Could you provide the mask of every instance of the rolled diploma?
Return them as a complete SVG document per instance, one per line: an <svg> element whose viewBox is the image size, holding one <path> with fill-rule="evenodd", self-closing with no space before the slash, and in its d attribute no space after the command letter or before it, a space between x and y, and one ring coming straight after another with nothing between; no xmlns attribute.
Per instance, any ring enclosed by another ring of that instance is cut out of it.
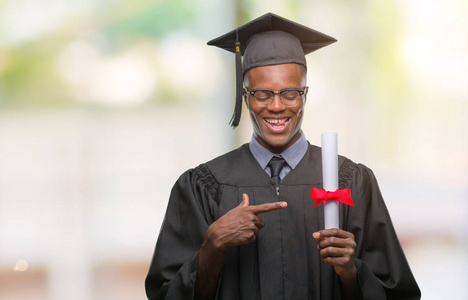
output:
<svg viewBox="0 0 468 300"><path fill-rule="evenodd" d="M322 161L323 183L323 188L327 191L336 191L338 188L338 161L337 138L337 133L324 133L321 135L322 151ZM339 206L337 201L324 201L324 221L325 229L334 228L339 228Z"/></svg>

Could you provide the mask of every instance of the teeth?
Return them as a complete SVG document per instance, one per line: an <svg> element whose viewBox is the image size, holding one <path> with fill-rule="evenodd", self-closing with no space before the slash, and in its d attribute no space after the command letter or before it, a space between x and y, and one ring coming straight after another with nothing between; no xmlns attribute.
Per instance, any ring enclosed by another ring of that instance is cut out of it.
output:
<svg viewBox="0 0 468 300"><path fill-rule="evenodd" d="M265 119L268 123L273 124L281 123L282 122L286 122L286 119Z"/></svg>

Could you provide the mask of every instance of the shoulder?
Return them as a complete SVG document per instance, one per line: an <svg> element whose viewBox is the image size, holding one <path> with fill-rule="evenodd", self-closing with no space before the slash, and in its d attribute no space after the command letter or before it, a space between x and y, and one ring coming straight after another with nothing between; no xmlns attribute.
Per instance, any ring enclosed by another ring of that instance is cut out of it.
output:
<svg viewBox="0 0 468 300"><path fill-rule="evenodd" d="M354 204L354 208L352 211L358 215L363 214L363 210L368 210L373 207L381 209L380 212L386 214L385 202L384 201L376 178L372 170L364 164L356 163L344 156L342 163L339 167L339 189L344 189L348 188L351 190L351 194Z"/></svg>
<svg viewBox="0 0 468 300"><path fill-rule="evenodd" d="M371 169L365 165L361 163L357 163L353 161L349 158L340 154L338 157L339 185L340 189L348 187L357 183L360 185L365 185L375 182L375 177ZM307 154L310 160L314 161L318 165L321 173L322 148L311 144L309 144L309 148Z"/></svg>
<svg viewBox="0 0 468 300"><path fill-rule="evenodd" d="M186 176L190 178L191 184L204 190L208 193L214 198L217 192L219 185L215 178L205 163L198 166L185 172L182 176Z"/></svg>
<svg viewBox="0 0 468 300"><path fill-rule="evenodd" d="M213 159L189 170L182 174L178 181L184 182L189 181L191 185L204 189L214 196L220 184L225 183L229 180L230 177L235 177L244 166L250 164L251 157L253 157L249 150L248 143L238 148Z"/></svg>
<svg viewBox="0 0 468 300"><path fill-rule="evenodd" d="M231 169L236 166L245 161L253 157L250 151L248 144L245 144L240 147L236 149L217 157L212 160L205 163L207 167L216 172L218 172L222 170L226 170L226 168Z"/></svg>
<svg viewBox="0 0 468 300"><path fill-rule="evenodd" d="M251 152L248 144L245 144L234 150L216 158L206 163L207 168L210 170L217 181L223 184L235 186L244 186L252 184L254 182L259 183L262 179L262 175L265 176L266 174L261 167ZM269 177L267 176L267 182L269 182Z"/></svg>
<svg viewBox="0 0 468 300"><path fill-rule="evenodd" d="M199 166L199 168L204 166L220 185L239 186L266 185L270 185L270 178L262 168L249 149L249 144L245 144L234 150L220 156Z"/></svg>
<svg viewBox="0 0 468 300"><path fill-rule="evenodd" d="M378 185L377 180L373 172L370 168L365 165L361 163L354 163L351 159L344 157L340 157L339 162L339 188L341 189L351 187L355 189L359 190L364 193L368 193L374 188L378 189Z"/></svg>
<svg viewBox="0 0 468 300"><path fill-rule="evenodd" d="M359 168L362 169L366 169L365 165L355 163L350 159L344 156L340 155L338 157L338 166L340 182L341 187L341 181L348 181L355 175ZM308 159L304 161L310 164L312 160L312 162L317 165L318 171L322 172L322 148L318 146L309 143L308 148L306 155Z"/></svg>
<svg viewBox="0 0 468 300"><path fill-rule="evenodd" d="M198 166L187 171L191 176L200 177L213 176L213 173L218 173L222 170L230 170L234 166L238 165L242 161L250 154L251 155L248 147L248 143L241 146L241 147L219 156L207 162L203 163Z"/></svg>

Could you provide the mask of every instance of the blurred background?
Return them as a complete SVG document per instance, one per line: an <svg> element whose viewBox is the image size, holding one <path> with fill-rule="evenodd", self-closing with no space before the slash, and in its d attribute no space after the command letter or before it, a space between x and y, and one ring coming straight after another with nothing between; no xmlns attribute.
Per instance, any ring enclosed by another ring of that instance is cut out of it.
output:
<svg viewBox="0 0 468 300"><path fill-rule="evenodd" d="M1 0L0 5L0 299L28 300L33 299L145 299L144 282L172 186L181 173L249 141L251 136L250 122L245 111L239 129L233 130L228 125L234 105L234 56L206 45L207 41L265 13L271 11L337 38L339 42L308 56L308 84L310 88L303 127L310 143L320 145L320 133L339 132L339 153L374 169L402 244L425 299L467 299L468 201L468 2L464 0L428 1L409 0L403 1L217 0L101 0Z"/></svg>

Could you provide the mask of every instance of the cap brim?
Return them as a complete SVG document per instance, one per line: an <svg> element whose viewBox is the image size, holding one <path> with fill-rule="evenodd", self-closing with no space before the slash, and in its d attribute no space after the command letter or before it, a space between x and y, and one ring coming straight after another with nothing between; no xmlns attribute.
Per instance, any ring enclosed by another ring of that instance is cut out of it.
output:
<svg viewBox="0 0 468 300"><path fill-rule="evenodd" d="M305 55L323 47L327 46L337 41L336 39L320 32L292 21L272 13L268 13L246 24L223 35L208 42L207 44L221 48L235 54L236 50L235 44L237 40L240 42L240 52L243 55L248 39L258 33L266 31L277 30L287 32L297 37L300 41Z"/></svg>

